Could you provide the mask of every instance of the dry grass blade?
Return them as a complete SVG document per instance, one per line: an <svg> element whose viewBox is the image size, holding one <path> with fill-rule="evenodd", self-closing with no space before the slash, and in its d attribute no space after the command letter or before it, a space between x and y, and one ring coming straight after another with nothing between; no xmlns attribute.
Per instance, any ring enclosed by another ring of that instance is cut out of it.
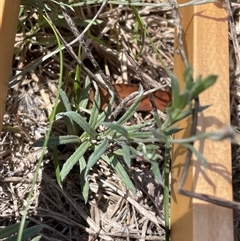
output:
<svg viewBox="0 0 240 241"><path fill-rule="evenodd" d="M124 192L113 185L102 180L102 181L105 185L109 187L123 197L125 197L127 201L133 205L142 215L146 217L151 221L157 225L159 228L161 224L161 226L164 227L164 223L155 216L155 215L148 211L143 207L136 201L130 197L127 193L124 193Z"/></svg>

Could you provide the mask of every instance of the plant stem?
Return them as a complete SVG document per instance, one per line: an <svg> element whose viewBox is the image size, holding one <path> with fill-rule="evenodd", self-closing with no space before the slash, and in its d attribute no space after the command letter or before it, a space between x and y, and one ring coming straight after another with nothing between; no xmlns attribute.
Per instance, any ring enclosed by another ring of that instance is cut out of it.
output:
<svg viewBox="0 0 240 241"><path fill-rule="evenodd" d="M170 226L169 217L169 196L169 183L170 165L170 142L169 138L171 137L168 137L166 142L165 157L164 175L164 208L165 226L166 230L169 230ZM166 231L165 241L169 241L170 237L170 236L168 231Z"/></svg>

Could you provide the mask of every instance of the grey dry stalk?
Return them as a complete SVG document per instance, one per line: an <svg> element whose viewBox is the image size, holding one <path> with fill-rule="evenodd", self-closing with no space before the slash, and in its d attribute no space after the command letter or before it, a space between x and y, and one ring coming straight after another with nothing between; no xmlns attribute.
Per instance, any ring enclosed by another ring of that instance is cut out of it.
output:
<svg viewBox="0 0 240 241"><path fill-rule="evenodd" d="M62 11L63 15L70 29L78 41L79 43L82 47L86 54L86 55L89 59L98 73L99 73L105 85L102 86L108 90L110 89L114 94L115 99L117 103L117 104L121 103L121 99L110 82L109 78L105 75L99 66L97 62L93 56L88 46L84 40L83 37L79 37L81 36L74 22L67 12L67 11L64 5L62 4L61 3ZM79 59L74 52L71 47L68 45L64 39L64 44L66 48L66 49L70 51L72 56L74 56L74 59L78 61ZM101 81L98 80L96 81L97 78L95 76L94 80L99 84L100 84ZM83 66L82 60L80 66Z"/></svg>
<svg viewBox="0 0 240 241"><path fill-rule="evenodd" d="M90 77L91 78L106 89L108 90L108 86L97 78L84 64L78 57L73 50L71 46L68 45L68 44L62 36L61 34L56 27L52 22L52 21L47 12L45 10L45 14L48 19L51 23L61 40L65 47L69 53L83 69Z"/></svg>
<svg viewBox="0 0 240 241"><path fill-rule="evenodd" d="M126 55L126 56L131 64L132 64L136 71L136 72L141 80L141 84L142 84L144 89L146 90L150 90L151 89L151 85L150 87L142 72L130 55L128 55L128 53L124 50L121 51ZM157 108L155 103L154 98L152 93L151 93L148 95L152 106L155 113L157 113Z"/></svg>

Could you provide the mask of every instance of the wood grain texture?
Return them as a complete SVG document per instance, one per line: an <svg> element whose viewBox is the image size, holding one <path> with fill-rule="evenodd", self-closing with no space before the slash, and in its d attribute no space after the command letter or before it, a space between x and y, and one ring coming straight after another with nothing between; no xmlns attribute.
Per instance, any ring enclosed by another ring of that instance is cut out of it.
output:
<svg viewBox="0 0 240 241"><path fill-rule="evenodd" d="M10 76L12 60L13 55L14 43L15 38L18 19L19 10L20 6L20 0L1 0L0 3L0 130L2 130L2 126L3 116L5 112L5 108L7 95L8 91L8 85Z"/></svg>
<svg viewBox="0 0 240 241"><path fill-rule="evenodd" d="M184 32L183 39L188 59L193 68L195 77L200 74L204 76L211 74L215 74L219 76L216 84L204 93L200 95L200 105L210 105L212 106L199 115L198 124L198 133L216 130L230 123L229 73L228 38L228 17L226 12L221 3L216 3L181 9L182 19L182 24ZM171 241L209 241L207 240L229 241L233 241L233 223L232 210L218 206L196 199L194 199L178 194L178 182L186 157L186 150L178 145L174 145L173 150L172 177L171 216ZM232 200L231 163L231 146L229 142L225 141L221 142L206 141L204 142L196 142L195 147L205 156L209 163L208 168L204 168L199 160L195 157L192 158L192 162L184 188L196 192L203 193L223 198L227 200ZM181 88L183 88L183 81L182 77L184 69L179 55L175 55L174 62L174 71L180 81ZM178 127L185 128L174 137L176 138L183 138L189 136L191 119L189 118L180 122ZM180 4L185 1L179 1Z"/></svg>

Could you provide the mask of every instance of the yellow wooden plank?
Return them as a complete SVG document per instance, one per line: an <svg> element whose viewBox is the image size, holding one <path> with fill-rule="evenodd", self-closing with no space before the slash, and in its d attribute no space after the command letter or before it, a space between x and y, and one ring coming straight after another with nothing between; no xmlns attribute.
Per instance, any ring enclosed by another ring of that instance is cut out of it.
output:
<svg viewBox="0 0 240 241"><path fill-rule="evenodd" d="M1 0L0 3L0 132L2 129L2 124L3 116L5 112L5 108L8 89L8 86L11 68L13 52L14 43L18 18L20 4L21 0Z"/></svg>
<svg viewBox="0 0 240 241"><path fill-rule="evenodd" d="M230 124L229 83L228 28L228 17L226 12L221 3L217 3L191 7L181 9L183 33L183 39L188 60L194 71L194 76L203 75L215 74L219 76L216 84L204 93L200 95L200 104L203 105L211 104L212 106L199 115L197 133L213 131ZM186 151L180 146L174 144L173 151L171 201L171 241L203 241L213 240L222 241L233 241L233 223L232 210L218 206L196 199L189 198L178 193L178 182L186 157ZM231 147L229 142L225 141L221 142L206 141L204 142L197 142L193 145L207 158L209 164L206 170L195 156L193 159L184 188L196 192L203 193L223 198L227 200L232 200L231 163ZM183 86L183 74L184 68L179 55L176 54L174 58L174 72L180 81L181 89ZM178 126L185 129L178 133L174 138L181 138L189 136L191 121L190 117L180 122ZM185 1L179 1L180 4Z"/></svg>

